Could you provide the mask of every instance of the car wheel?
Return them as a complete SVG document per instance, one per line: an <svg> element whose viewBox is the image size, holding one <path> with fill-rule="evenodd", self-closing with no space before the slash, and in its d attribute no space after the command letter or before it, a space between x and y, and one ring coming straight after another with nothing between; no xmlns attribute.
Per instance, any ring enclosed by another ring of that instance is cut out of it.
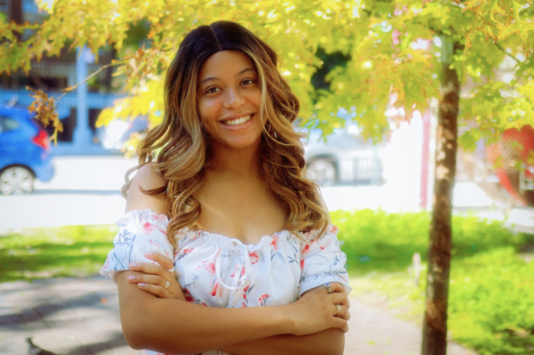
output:
<svg viewBox="0 0 534 355"><path fill-rule="evenodd" d="M0 191L3 195L31 193L33 189L33 185L34 179L33 173L28 169L20 166L12 166L2 171L0 175Z"/></svg>
<svg viewBox="0 0 534 355"><path fill-rule="evenodd" d="M316 158L309 164L307 169L308 173L314 182L321 186L330 186L334 185L337 181L336 168L335 163L332 159L324 158Z"/></svg>

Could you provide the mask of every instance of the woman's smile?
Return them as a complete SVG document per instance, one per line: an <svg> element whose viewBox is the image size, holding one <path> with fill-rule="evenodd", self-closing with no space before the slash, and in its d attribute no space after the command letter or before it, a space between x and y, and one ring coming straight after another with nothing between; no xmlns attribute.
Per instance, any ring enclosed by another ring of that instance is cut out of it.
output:
<svg viewBox="0 0 534 355"><path fill-rule="evenodd" d="M235 115L229 118L224 119L220 121L223 126L228 129L233 131L236 130L241 130L245 129L249 127L253 124L253 119L255 115L255 113L251 113L253 114L239 115ZM237 118L233 117L237 116Z"/></svg>

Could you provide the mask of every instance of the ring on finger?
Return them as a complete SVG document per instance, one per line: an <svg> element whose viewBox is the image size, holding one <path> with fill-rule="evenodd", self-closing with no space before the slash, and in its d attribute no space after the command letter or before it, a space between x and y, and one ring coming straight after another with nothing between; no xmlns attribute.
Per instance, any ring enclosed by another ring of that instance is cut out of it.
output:
<svg viewBox="0 0 534 355"><path fill-rule="evenodd" d="M330 283L326 283L322 285L325 287L325 288L328 294L331 294L332 292L332 287Z"/></svg>
<svg viewBox="0 0 534 355"><path fill-rule="evenodd" d="M166 283L164 287L164 289L167 289L170 284L169 280L168 282L167 280Z"/></svg>
<svg viewBox="0 0 534 355"><path fill-rule="evenodd" d="M336 305L336 309L337 311L336 316L338 316L341 310L341 306L340 305Z"/></svg>

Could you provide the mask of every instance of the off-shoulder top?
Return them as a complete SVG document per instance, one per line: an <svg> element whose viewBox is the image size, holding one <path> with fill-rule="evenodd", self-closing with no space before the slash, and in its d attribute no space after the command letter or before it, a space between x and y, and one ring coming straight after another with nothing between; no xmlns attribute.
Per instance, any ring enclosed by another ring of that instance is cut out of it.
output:
<svg viewBox="0 0 534 355"><path fill-rule="evenodd" d="M271 235L263 236L258 244L244 244L240 240L205 231L191 231L186 228L176 233L177 248L173 248L167 237L166 232L169 221L165 215L158 215L150 209L130 211L115 222L120 228L114 239L114 248L110 251L100 274L113 280L117 271L128 270L129 262L154 262L143 256L149 252L155 252L166 256L174 260L175 274L182 288L187 301L211 307L225 307L230 308L288 304L297 300L304 292L327 282L340 282L345 288L347 295L351 290L348 281L348 275L344 267L347 256L341 250L336 236L338 228L330 224L327 230L321 237L316 229L302 235L302 239L285 230ZM148 355L156 355L158 352L144 351ZM202 354L219 354L218 350Z"/></svg>

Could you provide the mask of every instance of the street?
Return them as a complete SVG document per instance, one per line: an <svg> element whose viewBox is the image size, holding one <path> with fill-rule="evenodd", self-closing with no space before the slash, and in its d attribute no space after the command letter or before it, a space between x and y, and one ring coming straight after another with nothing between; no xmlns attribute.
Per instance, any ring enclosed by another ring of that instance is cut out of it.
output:
<svg viewBox="0 0 534 355"><path fill-rule="evenodd" d="M4 234L24 228L76 225L113 224L125 211L125 200L120 193L120 189L124 182L124 176L127 170L137 165L137 158L127 159L121 156L68 156L70 157L54 157L55 177L48 183L36 182L34 192L28 195L0 196L0 233ZM392 182L381 186L337 186L321 188L323 197L330 211L341 209L346 210L369 208L395 212L419 210L419 191L409 188L399 188L398 184ZM492 207L494 203L475 183L457 183L454 190L454 206L466 212L471 207L481 217L503 220L508 215L508 224L522 226L528 230L534 230L533 209L515 208L509 211Z"/></svg>

